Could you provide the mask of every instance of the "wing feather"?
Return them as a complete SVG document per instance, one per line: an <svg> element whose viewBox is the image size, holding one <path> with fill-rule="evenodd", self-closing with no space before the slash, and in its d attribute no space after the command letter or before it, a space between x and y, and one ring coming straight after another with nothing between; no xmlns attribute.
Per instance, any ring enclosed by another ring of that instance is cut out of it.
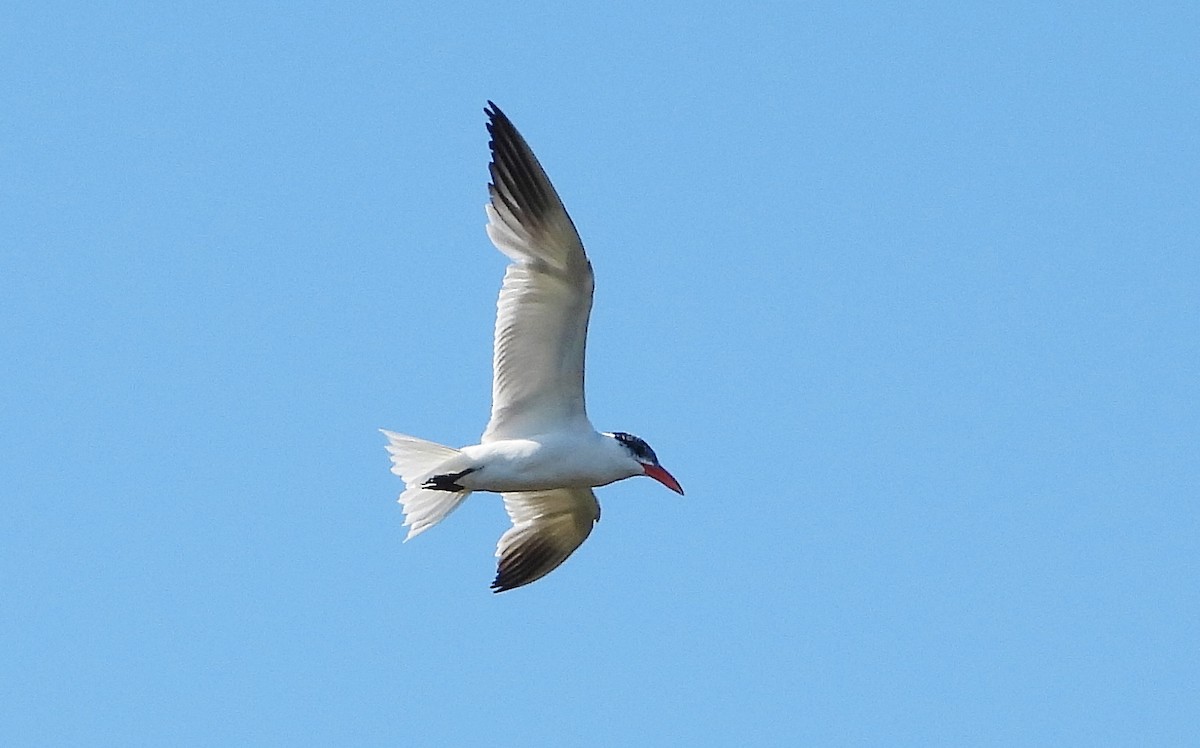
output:
<svg viewBox="0 0 1200 748"><path fill-rule="evenodd" d="M501 592L528 584L541 578L562 564L587 538L600 515L600 508L591 488L565 488L544 491L504 493L503 500L513 525L500 539L496 554L499 559L497 575L492 585L493 592Z"/></svg>
<svg viewBox="0 0 1200 748"><path fill-rule="evenodd" d="M571 428L592 428L587 420L583 389L586 337L594 284L592 270L575 227L539 162L508 118L490 101L488 130L492 135L487 233L497 248L514 262L507 269L498 301L494 346L493 404L491 418L482 441L522 437Z"/></svg>

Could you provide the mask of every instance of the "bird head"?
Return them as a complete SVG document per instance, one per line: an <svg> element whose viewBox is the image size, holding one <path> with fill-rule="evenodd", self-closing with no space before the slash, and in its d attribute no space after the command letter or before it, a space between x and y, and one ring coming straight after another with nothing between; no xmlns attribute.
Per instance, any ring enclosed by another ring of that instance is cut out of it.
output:
<svg viewBox="0 0 1200 748"><path fill-rule="evenodd" d="M612 432L605 435L615 440L621 447L623 452L640 467L640 472L658 481L670 489L682 495L684 491L676 479L665 469L661 466L653 449L642 438L623 432Z"/></svg>

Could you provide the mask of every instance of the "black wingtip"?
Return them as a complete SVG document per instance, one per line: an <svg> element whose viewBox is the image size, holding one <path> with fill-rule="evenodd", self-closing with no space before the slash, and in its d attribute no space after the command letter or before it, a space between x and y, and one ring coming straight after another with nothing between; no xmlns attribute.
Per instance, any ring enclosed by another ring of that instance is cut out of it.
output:
<svg viewBox="0 0 1200 748"><path fill-rule="evenodd" d="M513 579L511 575L499 570L497 574L490 586L490 589L493 594L497 594L515 589L528 583L533 580L525 581L520 581Z"/></svg>
<svg viewBox="0 0 1200 748"><path fill-rule="evenodd" d="M516 587L511 582L511 580L507 579L503 569L498 569L495 577L490 586L490 590L495 594L507 591Z"/></svg>
<svg viewBox="0 0 1200 748"><path fill-rule="evenodd" d="M489 148L495 153L497 132L496 134L496 127L511 127L511 123L503 112L491 100L487 100L487 105L483 110L488 119L486 123L486 128L492 139L489 142Z"/></svg>
<svg viewBox="0 0 1200 748"><path fill-rule="evenodd" d="M515 127L505 113L497 106L493 102L489 100L488 107L483 110L488 119L486 125L486 129L493 138L497 137L496 128L500 128L501 132L509 130L515 131Z"/></svg>
<svg viewBox="0 0 1200 748"><path fill-rule="evenodd" d="M499 561L496 576L491 586L494 592L500 592L524 586L540 579L561 564L569 554L561 554L553 543L544 538L534 538L523 546L505 554Z"/></svg>

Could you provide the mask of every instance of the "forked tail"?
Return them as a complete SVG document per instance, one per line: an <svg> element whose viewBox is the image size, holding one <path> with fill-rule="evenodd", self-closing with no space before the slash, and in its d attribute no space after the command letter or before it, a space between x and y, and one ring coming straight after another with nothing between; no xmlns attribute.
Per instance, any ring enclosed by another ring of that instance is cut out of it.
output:
<svg viewBox="0 0 1200 748"><path fill-rule="evenodd" d="M435 525L446 517L470 495L470 490L454 490L448 487L426 487L436 485L429 481L434 477L443 478L450 474L466 470L466 457L458 450L418 438L380 429L390 442L386 447L392 462L392 472L404 480L407 488L398 496L405 515L404 525L410 528L406 541ZM448 486L456 485L451 481Z"/></svg>

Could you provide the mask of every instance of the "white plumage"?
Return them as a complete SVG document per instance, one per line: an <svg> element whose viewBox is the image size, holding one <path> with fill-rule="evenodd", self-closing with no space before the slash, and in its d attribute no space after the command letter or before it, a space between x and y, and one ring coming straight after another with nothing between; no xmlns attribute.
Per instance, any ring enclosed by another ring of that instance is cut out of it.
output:
<svg viewBox="0 0 1200 748"><path fill-rule="evenodd" d="M645 442L626 433L597 433L587 418L584 395L584 365L587 328L594 287L592 268L573 223L536 157L505 115L489 101L488 130L492 134L487 233L497 248L511 259L498 300L494 343L492 415L479 443L458 450L385 430L394 472L407 483L399 501L403 505L410 538L440 522L473 491L501 492L513 526L498 541L498 574L492 586L497 592L528 584L555 569L585 540L601 513L592 488L637 475L649 475L682 495L682 490Z"/></svg>

